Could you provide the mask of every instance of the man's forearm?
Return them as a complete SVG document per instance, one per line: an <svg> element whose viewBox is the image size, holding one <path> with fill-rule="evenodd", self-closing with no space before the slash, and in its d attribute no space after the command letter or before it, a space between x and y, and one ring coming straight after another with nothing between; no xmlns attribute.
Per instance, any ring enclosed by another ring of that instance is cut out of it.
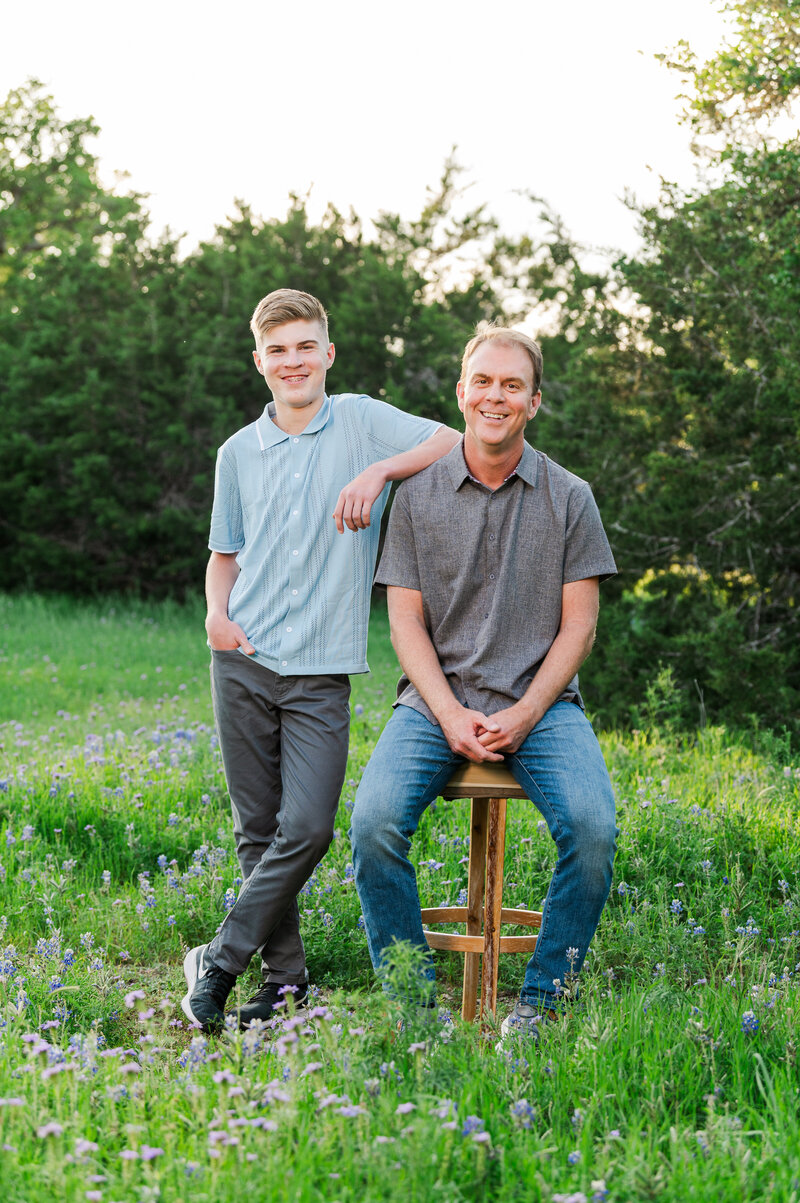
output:
<svg viewBox="0 0 800 1203"><path fill-rule="evenodd" d="M589 628L576 625L561 630L548 651L535 676L518 705L530 713L531 729L536 725L550 707L562 694L590 653L594 639L594 625Z"/></svg>
<svg viewBox="0 0 800 1203"><path fill-rule="evenodd" d="M596 577L566 584L562 590L562 618L559 631L528 688L520 699L511 706L492 714L493 730L489 728L479 734L480 744L489 749L501 752L515 752L547 711L560 696L588 656L593 643L599 604L599 583Z"/></svg>
<svg viewBox="0 0 800 1203"><path fill-rule="evenodd" d="M457 754L475 762L498 761L503 758L501 754L483 746L478 738L479 732L491 728L491 721L485 714L469 709L460 703L453 693L442 670L435 648L425 625L420 592L398 587L389 587L388 594L392 641L403 669L433 714L452 750Z"/></svg>
<svg viewBox="0 0 800 1203"><path fill-rule="evenodd" d="M424 623L416 617L406 614L399 614L390 607L392 643L403 671L415 687L442 727L448 718L460 705L453 693L443 672L436 652Z"/></svg>

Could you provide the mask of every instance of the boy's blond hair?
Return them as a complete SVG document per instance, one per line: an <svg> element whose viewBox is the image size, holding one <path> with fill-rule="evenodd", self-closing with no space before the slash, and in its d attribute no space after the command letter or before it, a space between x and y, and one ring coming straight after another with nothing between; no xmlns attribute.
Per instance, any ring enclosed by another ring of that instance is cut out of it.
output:
<svg viewBox="0 0 800 1203"><path fill-rule="evenodd" d="M251 319L250 327L258 347L262 343L271 329L282 324L298 320L306 320L318 322L323 329L326 343L329 342L327 318L326 312L320 301L310 294L298 290L283 288L274 291L267 295L258 303Z"/></svg>

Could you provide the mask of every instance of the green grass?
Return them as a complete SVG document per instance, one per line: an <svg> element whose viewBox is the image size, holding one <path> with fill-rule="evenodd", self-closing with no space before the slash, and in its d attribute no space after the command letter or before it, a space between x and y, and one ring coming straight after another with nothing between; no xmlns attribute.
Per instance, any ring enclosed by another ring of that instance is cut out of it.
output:
<svg viewBox="0 0 800 1203"><path fill-rule="evenodd" d="M497 1053L494 1034L452 1022L421 1030L413 1013L398 1032L399 1009L375 989L349 866L348 817L361 771L388 715L397 673L383 609L374 611L370 650L371 675L354 679L351 757L333 846L300 898L316 1009L265 1032L206 1039L181 1023L182 951L215 931L238 875L209 702L201 608L0 598L0 1077L0 1180L6 1200L240 1200L245 1197L281 1200L688 1200L800 1200L800 1147L797 1055L800 843L796 833L800 771L779 735L740 738L720 728L684 736L669 728L600 736L618 796L621 836L612 891L584 971L580 1000L539 1049L523 1044ZM423 904L453 903L466 882L465 805L440 803L426 814L413 847ZM510 806L505 895L512 904L538 907L553 869L553 844L530 803ZM441 1003L457 1013L461 961L442 954L437 961ZM525 962L509 955L501 961L502 1010L511 1005Z"/></svg>

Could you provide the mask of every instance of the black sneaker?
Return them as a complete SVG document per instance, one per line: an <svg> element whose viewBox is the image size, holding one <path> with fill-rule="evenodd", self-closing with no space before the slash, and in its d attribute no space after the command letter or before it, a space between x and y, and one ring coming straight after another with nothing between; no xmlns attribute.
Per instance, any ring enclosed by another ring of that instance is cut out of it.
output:
<svg viewBox="0 0 800 1203"><path fill-rule="evenodd" d="M306 1005L308 994L308 984L304 983L292 986L274 982L265 982L249 1000L238 1009L239 1027L244 1028L255 1020L268 1021L278 1009L278 1013L283 1013L287 1010L289 998L293 1000L294 1009L298 1009Z"/></svg>
<svg viewBox="0 0 800 1203"><path fill-rule="evenodd" d="M192 1022L199 1024L205 1032L218 1031L224 1025L224 1009L225 1003L236 981L236 977L207 959L206 954L207 945L201 945L187 952L183 965L188 991L181 1003L183 1011Z"/></svg>

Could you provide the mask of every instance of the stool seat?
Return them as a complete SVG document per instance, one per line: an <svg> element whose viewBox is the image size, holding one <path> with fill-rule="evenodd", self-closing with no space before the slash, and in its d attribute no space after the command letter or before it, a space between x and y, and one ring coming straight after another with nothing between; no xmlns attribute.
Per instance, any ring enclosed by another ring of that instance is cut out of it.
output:
<svg viewBox="0 0 800 1203"><path fill-rule="evenodd" d="M442 799L449 800L497 797L527 799L527 793L503 762L488 762L476 763L464 760L454 771L441 793Z"/></svg>
<svg viewBox="0 0 800 1203"><path fill-rule="evenodd" d="M538 938L532 935L502 936L499 928L503 922L539 929L542 919L541 913L520 908L504 908L502 904L507 799L527 799L527 794L503 762L473 763L465 760L454 771L441 793L444 800L471 799L471 824L467 907L422 908L422 925L464 923L466 934L424 930L430 948L463 952L465 956L462 996L462 1017L467 1021L475 1020L479 962L482 956L481 986L479 1011L497 1013L498 954L509 952L533 952Z"/></svg>

